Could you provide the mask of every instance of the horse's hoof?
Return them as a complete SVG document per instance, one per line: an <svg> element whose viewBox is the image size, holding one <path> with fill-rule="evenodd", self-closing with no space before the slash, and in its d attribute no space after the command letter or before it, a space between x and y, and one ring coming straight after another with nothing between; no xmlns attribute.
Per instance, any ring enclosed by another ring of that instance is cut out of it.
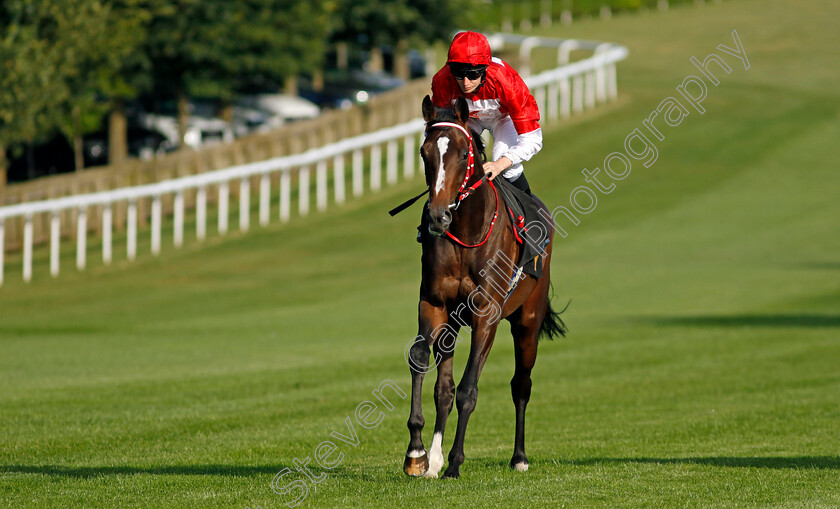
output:
<svg viewBox="0 0 840 509"><path fill-rule="evenodd" d="M404 463L404 470L405 474L414 477L422 476L428 471L429 465L428 455L424 450L421 456L416 457L412 457L407 454Z"/></svg>
<svg viewBox="0 0 840 509"><path fill-rule="evenodd" d="M523 453L519 455L515 454L510 463L510 469L520 472L526 472L529 467L529 463L527 459Z"/></svg>
<svg viewBox="0 0 840 509"><path fill-rule="evenodd" d="M458 479L460 475L459 469L458 468L448 467L443 475L443 479Z"/></svg>
<svg viewBox="0 0 840 509"><path fill-rule="evenodd" d="M513 463L511 464L511 468L516 471L521 472L525 472L527 471L529 467L529 463L526 461L519 461L521 462Z"/></svg>

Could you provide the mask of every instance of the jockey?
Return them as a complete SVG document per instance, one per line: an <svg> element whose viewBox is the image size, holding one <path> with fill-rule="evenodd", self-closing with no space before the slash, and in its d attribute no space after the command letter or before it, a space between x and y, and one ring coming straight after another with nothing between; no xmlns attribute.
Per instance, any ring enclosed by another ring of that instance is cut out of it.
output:
<svg viewBox="0 0 840 509"><path fill-rule="evenodd" d="M483 167L484 173L491 173L490 181L500 174L517 188L530 194L530 187L523 173L522 162L530 160L542 147L543 139L539 123L540 115L535 99L518 73L510 66L498 58L493 58L487 38L479 33L469 31L456 34L450 46L447 63L432 79L432 99L435 107L452 108L458 96L463 96L469 104L470 114L469 128L479 133L489 129L494 141L492 161L486 162Z"/></svg>

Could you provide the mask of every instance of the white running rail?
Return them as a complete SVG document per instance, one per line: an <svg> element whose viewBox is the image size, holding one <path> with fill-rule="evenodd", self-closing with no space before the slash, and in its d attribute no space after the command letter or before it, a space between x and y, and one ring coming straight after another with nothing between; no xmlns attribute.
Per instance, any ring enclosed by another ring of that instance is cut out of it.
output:
<svg viewBox="0 0 840 509"><path fill-rule="evenodd" d="M387 184L398 181L400 142L403 149L403 173L406 178L413 176L417 155L416 143L424 128L424 121L419 118L400 125L348 139L302 153L151 184L0 207L0 286L4 278L4 222L17 218L23 220L22 272L24 281L30 282L33 269L33 218L42 213L50 217L50 272L53 277L58 275L61 237L59 214L66 210L77 210L76 265L80 271L86 267L88 225L87 210L93 206L102 206L102 259L106 265L112 261L114 204L126 202L126 250L128 260L134 260L137 254L138 218L137 201L151 198L151 253L156 256L161 251L162 201L163 196L173 196L173 245L182 246L184 237L185 193L195 192L196 238L202 240L207 234L207 190L213 185L217 191L217 230L221 235L228 231L230 185L239 183L239 229L249 229L251 177L259 177L259 221L261 225L269 224L271 203L271 174L279 172L279 220L285 222L291 219L291 175L296 172L298 179L298 215L306 216L310 208L310 168L315 167L315 205L318 210L326 209L328 202L329 167L333 174L332 183L335 204L345 202L345 159L350 158L352 170L352 194L359 197L364 191L364 170L368 167L369 189L375 191L382 187L382 155L385 147L385 173ZM612 43L516 36L509 34L493 34L488 37L495 50L505 45L519 45L523 77L534 95L545 118L551 120L581 112L617 97L616 63L627 57L628 49ZM557 48L559 67L530 76L530 51L537 46ZM569 53L574 50L592 50L594 56L569 64Z"/></svg>

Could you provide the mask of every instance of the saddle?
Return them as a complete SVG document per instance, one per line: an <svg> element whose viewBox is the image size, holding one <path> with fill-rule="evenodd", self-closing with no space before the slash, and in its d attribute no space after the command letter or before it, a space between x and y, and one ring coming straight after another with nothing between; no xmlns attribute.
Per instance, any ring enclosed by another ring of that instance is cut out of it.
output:
<svg viewBox="0 0 840 509"><path fill-rule="evenodd" d="M514 235L516 242L522 246L520 257L517 264L524 272L536 278L542 277L543 267L542 251L549 242L550 236L547 236L539 245L534 242L540 236L535 234L527 237L530 241L526 240L525 236L528 231L528 225L532 226L535 221L541 224L544 232L551 232L552 225L550 225L545 215L539 213L540 206L533 196L520 190L505 178L498 178L493 181L496 185L503 200L505 208L510 218Z"/></svg>

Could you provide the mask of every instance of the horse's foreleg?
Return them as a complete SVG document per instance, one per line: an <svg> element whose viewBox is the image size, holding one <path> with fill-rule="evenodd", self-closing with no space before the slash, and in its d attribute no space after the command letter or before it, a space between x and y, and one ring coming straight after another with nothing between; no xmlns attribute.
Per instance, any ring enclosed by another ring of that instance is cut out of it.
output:
<svg viewBox="0 0 840 509"><path fill-rule="evenodd" d="M426 477L437 477L444 462L442 447L442 442L448 417L451 412L455 396L455 387L452 370L454 342L450 345L445 344L446 340L438 340L435 345L435 352L439 359L437 380L435 386L435 394L436 416L433 440L429 453L429 469L426 473Z"/></svg>
<svg viewBox="0 0 840 509"><path fill-rule="evenodd" d="M408 361L412 378L411 401L411 411L407 424L410 434L410 440L404 462L404 473L413 476L421 476L427 472L429 465L428 457L422 441L422 430L425 424L422 409L422 386L425 373L435 368L434 362L430 364L430 345L433 341L432 334L437 324L445 322L446 316L445 308L431 306L427 301L421 301L419 308L420 333L410 348L408 355Z"/></svg>
<svg viewBox="0 0 840 509"><path fill-rule="evenodd" d="M477 403L478 387L478 381L485 362L493 343L497 324L483 324L474 328L473 333L470 354L463 376L457 388L456 403L458 411L458 421L453 446L448 457L449 463L444 475L445 478L458 478L460 474L460 467L464 460L464 439L469 418Z"/></svg>
<svg viewBox="0 0 840 509"><path fill-rule="evenodd" d="M428 470L428 460L422 439L422 432L425 422L422 411L422 386L425 372L424 367L428 366L429 356L429 346L425 340L418 340L412 346L409 353L409 361L412 379L411 400L411 411L407 424L410 434L410 440L404 463L404 472L411 476L421 476Z"/></svg>

